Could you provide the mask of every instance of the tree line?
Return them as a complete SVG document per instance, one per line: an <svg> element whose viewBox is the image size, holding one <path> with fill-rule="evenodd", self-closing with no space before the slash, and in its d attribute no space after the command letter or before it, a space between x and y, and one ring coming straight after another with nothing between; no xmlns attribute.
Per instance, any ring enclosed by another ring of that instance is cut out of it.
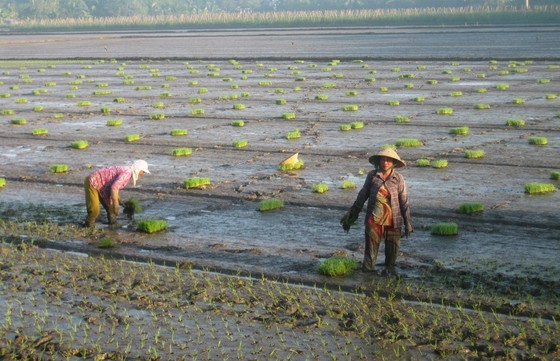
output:
<svg viewBox="0 0 560 361"><path fill-rule="evenodd" d="M483 6L494 7L503 6L522 7L546 5L556 5L559 0L319 0L239 0L235 1L227 0L14 0L0 0L0 19L46 19L69 18L99 18L121 16L152 16L186 14L210 12L257 12L290 11L345 10L374 9L409 8L470 7L478 7Z"/></svg>

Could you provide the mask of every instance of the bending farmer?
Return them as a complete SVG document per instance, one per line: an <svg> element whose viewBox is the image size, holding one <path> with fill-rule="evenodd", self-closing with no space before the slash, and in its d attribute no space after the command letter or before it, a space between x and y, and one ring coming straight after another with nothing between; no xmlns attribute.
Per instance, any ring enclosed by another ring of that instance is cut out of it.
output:
<svg viewBox="0 0 560 361"><path fill-rule="evenodd" d="M385 241L385 275L396 275L395 264L400 244L401 230L404 223L405 234L407 238L413 230L410 214L409 203L405 181L403 176L394 169L403 168L406 164L393 149L387 148L369 158L369 162L373 164L375 169L369 172L362 188L359 192L355 201L350 209L341 220L342 227L347 232L356 220L367 199L367 204L365 222L365 253L361 271L368 272L373 272L381 239Z"/></svg>
<svg viewBox="0 0 560 361"><path fill-rule="evenodd" d="M100 212L100 203L107 212L109 225L115 225L119 209L119 190L123 189L132 177L133 186L136 186L137 179L145 173L149 173L147 161L141 160L135 160L131 166L115 166L103 168L96 171L91 174L85 179L84 184L87 215L85 226L89 227L93 227Z"/></svg>

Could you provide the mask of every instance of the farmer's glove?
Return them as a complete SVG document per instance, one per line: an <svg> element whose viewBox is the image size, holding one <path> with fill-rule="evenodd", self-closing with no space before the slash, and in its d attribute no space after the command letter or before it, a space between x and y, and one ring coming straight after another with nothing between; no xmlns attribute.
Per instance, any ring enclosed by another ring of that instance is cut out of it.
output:
<svg viewBox="0 0 560 361"><path fill-rule="evenodd" d="M341 218L340 223L342 226L343 230L347 233L349 232L351 226L354 224L358 217L350 211L349 211Z"/></svg>

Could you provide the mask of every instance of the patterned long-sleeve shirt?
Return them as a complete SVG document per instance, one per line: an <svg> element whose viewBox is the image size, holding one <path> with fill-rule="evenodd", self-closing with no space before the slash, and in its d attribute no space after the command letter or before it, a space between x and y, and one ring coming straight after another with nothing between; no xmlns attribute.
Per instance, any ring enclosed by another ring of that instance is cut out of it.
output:
<svg viewBox="0 0 560 361"><path fill-rule="evenodd" d="M111 193L112 189L121 190L128 184L133 175L133 166L114 166L100 169L92 173L88 178L91 186L99 191L103 199L107 205L111 205L112 202L111 197Z"/></svg>
<svg viewBox="0 0 560 361"><path fill-rule="evenodd" d="M408 233L412 233L413 229L410 214L410 210L406 184L403 176L395 170L385 181L376 170L369 172L362 188L359 192L356 199L351 208L350 211L356 219L367 199L366 215L364 223L367 225L368 220L372 214L379 190L384 184L390 195L390 204L392 212L392 223L394 228L401 228L404 224Z"/></svg>

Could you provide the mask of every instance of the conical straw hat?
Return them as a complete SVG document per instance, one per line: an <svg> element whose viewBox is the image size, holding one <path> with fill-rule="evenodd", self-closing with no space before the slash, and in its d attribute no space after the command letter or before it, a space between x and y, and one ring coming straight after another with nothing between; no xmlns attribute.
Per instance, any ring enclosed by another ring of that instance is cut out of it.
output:
<svg viewBox="0 0 560 361"><path fill-rule="evenodd" d="M296 153L291 156L283 160L280 164L283 165L293 165L297 163L298 161L298 157L299 153Z"/></svg>
<svg viewBox="0 0 560 361"><path fill-rule="evenodd" d="M389 147L382 150L369 158L369 162L374 165L378 166L380 157L385 157L392 158L395 162L395 167L398 168L402 168L406 166L406 162L400 158L396 151Z"/></svg>

